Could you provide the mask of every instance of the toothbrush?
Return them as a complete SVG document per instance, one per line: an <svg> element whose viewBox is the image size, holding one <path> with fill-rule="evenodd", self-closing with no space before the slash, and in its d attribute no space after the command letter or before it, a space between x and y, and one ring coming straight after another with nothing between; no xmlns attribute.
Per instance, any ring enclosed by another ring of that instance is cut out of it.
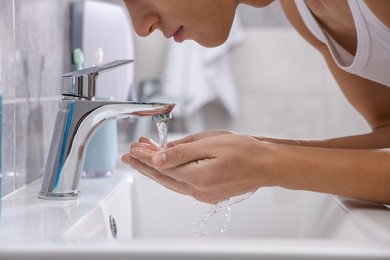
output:
<svg viewBox="0 0 390 260"><path fill-rule="evenodd" d="M101 65L103 63L103 59L104 55L103 50L102 48L99 48L95 50L94 55L94 66Z"/></svg>
<svg viewBox="0 0 390 260"><path fill-rule="evenodd" d="M84 56L82 50L79 48L77 48L73 50L73 63L75 66L76 70L80 70L83 69L84 61Z"/></svg>

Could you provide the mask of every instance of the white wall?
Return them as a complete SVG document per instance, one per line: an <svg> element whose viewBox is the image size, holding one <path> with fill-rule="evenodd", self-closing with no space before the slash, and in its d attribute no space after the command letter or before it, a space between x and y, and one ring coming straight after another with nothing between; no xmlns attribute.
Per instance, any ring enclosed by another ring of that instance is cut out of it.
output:
<svg viewBox="0 0 390 260"><path fill-rule="evenodd" d="M302 138L321 138L363 132L368 130L366 124L347 102L330 73L321 55L305 41L292 29L288 27L273 28L251 29L246 30L246 41L232 53L232 70L235 76L240 94L241 116L231 121L230 125L232 129L245 132L258 132L262 134Z"/></svg>

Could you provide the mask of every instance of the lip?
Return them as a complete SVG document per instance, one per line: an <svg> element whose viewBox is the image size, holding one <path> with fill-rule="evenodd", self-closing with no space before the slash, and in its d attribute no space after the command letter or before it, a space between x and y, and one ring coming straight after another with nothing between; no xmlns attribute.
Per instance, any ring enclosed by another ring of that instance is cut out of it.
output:
<svg viewBox="0 0 390 260"><path fill-rule="evenodd" d="M182 26L180 26L177 30L172 36L177 43L180 43L184 41L185 40L184 35L184 29L183 31L184 27Z"/></svg>

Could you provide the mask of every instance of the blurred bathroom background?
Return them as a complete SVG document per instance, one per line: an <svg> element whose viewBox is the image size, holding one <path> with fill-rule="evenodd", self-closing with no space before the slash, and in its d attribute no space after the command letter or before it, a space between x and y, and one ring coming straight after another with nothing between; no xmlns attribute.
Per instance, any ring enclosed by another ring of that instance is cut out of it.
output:
<svg viewBox="0 0 390 260"><path fill-rule="evenodd" d="M118 17L107 12L104 18L96 18L96 26L91 26L83 32L92 45L85 51L85 66L93 66L93 51L98 46L103 48L104 61L134 57L137 61L135 65L119 72L102 76L99 82L101 95L113 95L118 99L126 99L177 103L173 121L170 126L170 132L180 134L212 129L228 129L243 133L289 138L328 138L370 131L368 126L346 101L329 72L323 59L317 51L306 43L291 27L282 13L279 3L275 2L266 9L255 9L240 5L237 15L237 21L228 42L217 49L205 49L192 42L186 42L180 46L164 38L160 32L154 32L149 38L141 38L135 35L130 26L128 16L123 25L108 27L110 35L106 37L107 25L118 23ZM0 0L0 86L3 90L2 159L2 197L42 176L48 153L60 92L61 75L73 69L71 52L75 46L74 37L75 29L72 5L77 1L65 0ZM139 135L156 135L156 130L150 120L119 121L120 145L127 147ZM114 5L126 14L121 1L96 1L97 3ZM118 51L124 43L129 48L125 51ZM116 39L125 36L126 40L120 42ZM106 47L107 41L113 47Z"/></svg>

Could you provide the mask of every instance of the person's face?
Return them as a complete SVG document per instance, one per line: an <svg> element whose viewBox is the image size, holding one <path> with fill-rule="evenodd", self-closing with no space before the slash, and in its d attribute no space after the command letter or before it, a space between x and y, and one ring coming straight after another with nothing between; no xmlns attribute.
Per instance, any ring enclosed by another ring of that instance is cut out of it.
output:
<svg viewBox="0 0 390 260"><path fill-rule="evenodd" d="M237 6L239 1L233 0L139 0L124 0L131 17L134 28L137 34L141 36L147 36L156 29L160 29L166 38L173 37L178 42L191 39L206 47L214 47L222 44L227 38L229 34Z"/></svg>

